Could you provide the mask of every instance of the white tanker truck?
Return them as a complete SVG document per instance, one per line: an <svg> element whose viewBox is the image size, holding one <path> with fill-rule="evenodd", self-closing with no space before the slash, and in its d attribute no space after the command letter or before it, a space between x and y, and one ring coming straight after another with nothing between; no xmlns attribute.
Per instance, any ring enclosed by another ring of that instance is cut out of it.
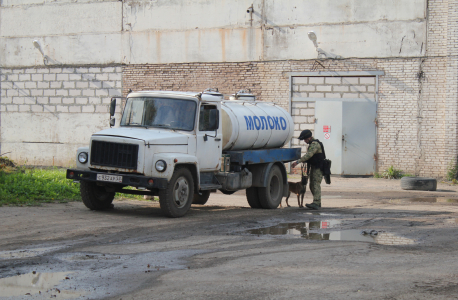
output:
<svg viewBox="0 0 458 300"><path fill-rule="evenodd" d="M291 116L283 109L273 103L258 102L253 95L241 92L234 94L231 100L224 100L222 94L211 90L200 93L156 91L132 92L128 94L119 127L103 130L92 135L89 147L77 148L76 169L67 169L67 178L79 181L83 203L91 210L100 210L111 208L115 192L122 193L159 196L160 208L167 217L180 217L186 214L192 204L206 204L211 191L219 190L225 194L231 194L238 190L245 189L248 203L253 208L273 209L278 207L282 199L288 192L287 174L283 163L299 159L301 148L280 148L292 139L294 125ZM112 99L110 125L114 126L116 99Z"/></svg>

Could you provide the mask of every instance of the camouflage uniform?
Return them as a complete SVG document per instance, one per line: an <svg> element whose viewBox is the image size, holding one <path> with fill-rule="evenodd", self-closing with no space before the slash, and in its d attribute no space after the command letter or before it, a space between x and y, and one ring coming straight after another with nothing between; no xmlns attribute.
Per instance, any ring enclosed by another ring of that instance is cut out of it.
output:
<svg viewBox="0 0 458 300"><path fill-rule="evenodd" d="M309 175L310 189L313 195L313 203L317 204L317 205L321 206L321 183L323 176L321 169L310 165ZM296 162L305 162L311 158L314 155L318 153L322 153L322 150L320 144L314 140L309 146L306 154Z"/></svg>

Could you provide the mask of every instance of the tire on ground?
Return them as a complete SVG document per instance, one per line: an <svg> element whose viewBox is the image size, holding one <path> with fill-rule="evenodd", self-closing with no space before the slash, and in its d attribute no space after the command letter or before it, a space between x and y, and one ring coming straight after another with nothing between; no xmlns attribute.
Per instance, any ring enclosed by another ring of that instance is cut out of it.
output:
<svg viewBox="0 0 458 300"><path fill-rule="evenodd" d="M185 215L190 208L193 200L194 192L194 184L191 172L186 167L177 167L171 179L167 184L167 188L159 191L159 201L161 209L164 215L168 217L181 217Z"/></svg>
<svg viewBox="0 0 458 300"><path fill-rule="evenodd" d="M99 186L94 182L80 181L80 190L83 203L88 208L92 210L103 210L107 209L112 208L112 204L115 194L114 192L107 192L103 186Z"/></svg>
<svg viewBox="0 0 458 300"><path fill-rule="evenodd" d="M280 169L277 165L273 165L271 169L268 176L267 183L267 187L262 187L258 189L258 194L261 206L265 209L272 209L276 208L280 205L283 195L283 178L282 173Z"/></svg>
<svg viewBox="0 0 458 300"><path fill-rule="evenodd" d="M401 179L401 188L405 190L418 190L431 191L435 191L437 188L437 180L433 178L411 177L404 177L402 178Z"/></svg>
<svg viewBox="0 0 458 300"><path fill-rule="evenodd" d="M207 191L202 191L200 195L196 193L194 194L192 204L205 205L207 202L209 198L210 194L210 190L205 190Z"/></svg>
<svg viewBox="0 0 458 300"><path fill-rule="evenodd" d="M246 195L247 201L251 208L257 209L262 208L259 198L258 189L257 187L251 187L247 189L246 190Z"/></svg>

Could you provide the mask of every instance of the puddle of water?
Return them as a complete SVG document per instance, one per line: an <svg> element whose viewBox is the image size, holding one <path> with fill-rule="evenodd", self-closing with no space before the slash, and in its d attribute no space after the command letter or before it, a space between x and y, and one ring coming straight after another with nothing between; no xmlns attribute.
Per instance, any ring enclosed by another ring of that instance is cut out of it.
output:
<svg viewBox="0 0 458 300"><path fill-rule="evenodd" d="M65 280L69 273L67 272L45 273L34 272L26 274L0 279L0 288L2 297L30 296L35 294L39 294L46 298L65 299L76 298L82 296L82 292L66 290L61 290L55 287L60 281Z"/></svg>
<svg viewBox="0 0 458 300"><path fill-rule="evenodd" d="M355 229L347 230L332 230L332 228L340 224L341 220L328 220L324 221L303 222L297 223L282 223L270 227L248 230L249 234L262 235L285 235L298 237L313 240L327 240L356 241L371 242L386 245L402 245L415 244L414 240L398 236L392 233L380 232L372 234L362 234L362 230Z"/></svg>
<svg viewBox="0 0 458 300"><path fill-rule="evenodd" d="M303 213L305 215L309 215L326 216L337 216L337 214L335 213L327 213L312 211L308 211Z"/></svg>
<svg viewBox="0 0 458 300"><path fill-rule="evenodd" d="M426 197L424 198L409 198L399 199L396 201L409 202L429 203L458 203L458 199L452 199L444 197L435 198L433 197Z"/></svg>

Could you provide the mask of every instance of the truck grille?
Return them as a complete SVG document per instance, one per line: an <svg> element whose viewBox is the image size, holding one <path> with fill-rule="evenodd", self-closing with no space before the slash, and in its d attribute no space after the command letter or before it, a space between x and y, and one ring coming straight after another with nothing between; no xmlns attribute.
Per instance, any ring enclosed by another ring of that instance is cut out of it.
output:
<svg viewBox="0 0 458 300"><path fill-rule="evenodd" d="M92 141L91 152L91 164L94 165L106 166L120 168L137 170L138 150L138 145L130 144L124 144L108 142L100 141Z"/></svg>

